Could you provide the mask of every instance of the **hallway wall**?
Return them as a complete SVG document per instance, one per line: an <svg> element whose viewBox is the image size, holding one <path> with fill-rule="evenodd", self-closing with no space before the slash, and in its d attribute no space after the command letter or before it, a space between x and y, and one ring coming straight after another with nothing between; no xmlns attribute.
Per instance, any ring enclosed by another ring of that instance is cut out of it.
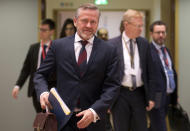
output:
<svg viewBox="0 0 190 131"><path fill-rule="evenodd" d="M27 98L27 84L25 84L19 95L18 100L14 100L11 95L12 90L20 71L28 49L29 45L37 41L38 19L38 0L0 0L0 61L1 59L0 66L0 89L1 87L0 96L0 131L33 131L32 126L35 114L33 108L31 99Z"/></svg>
<svg viewBox="0 0 190 131"><path fill-rule="evenodd" d="M178 26L178 33L179 37L178 41L179 53L179 60L178 58L179 64L179 98L180 102L189 115L190 116L190 78L190 70L189 72L190 64L190 59L189 61L190 56L189 49L190 51L189 35L190 27L189 22L190 24L190 14L189 16L190 8L190 1L188 0L178 0L179 4L179 10L178 15L179 13Z"/></svg>

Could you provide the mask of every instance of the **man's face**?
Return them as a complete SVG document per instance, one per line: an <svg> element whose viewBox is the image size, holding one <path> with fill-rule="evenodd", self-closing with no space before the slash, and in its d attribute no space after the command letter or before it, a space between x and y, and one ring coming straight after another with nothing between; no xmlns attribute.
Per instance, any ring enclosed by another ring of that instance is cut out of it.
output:
<svg viewBox="0 0 190 131"><path fill-rule="evenodd" d="M86 10L81 10L80 9L78 18L74 18L74 23L77 29L77 32L80 37L85 40L89 40L96 32L98 25L99 20L99 16L98 11L94 10L90 10L88 9Z"/></svg>
<svg viewBox="0 0 190 131"><path fill-rule="evenodd" d="M53 34L54 30L50 30L49 25L45 24L46 25L40 25L39 29L40 39L43 40L49 40Z"/></svg>
<svg viewBox="0 0 190 131"><path fill-rule="evenodd" d="M125 29L125 33L126 31L128 35L129 33L130 38L133 38L131 39L139 37L141 35L143 28L143 18L139 17L135 18L133 18L128 22L123 23L126 25L124 25Z"/></svg>
<svg viewBox="0 0 190 131"><path fill-rule="evenodd" d="M164 44L166 37L166 27L163 25L155 25L153 28L153 32L151 32L152 39L155 40L153 41L160 45Z"/></svg>

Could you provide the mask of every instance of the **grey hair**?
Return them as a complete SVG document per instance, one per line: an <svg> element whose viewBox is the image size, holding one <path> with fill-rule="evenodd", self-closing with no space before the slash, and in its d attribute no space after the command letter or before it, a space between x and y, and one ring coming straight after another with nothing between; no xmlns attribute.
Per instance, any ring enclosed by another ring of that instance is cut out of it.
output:
<svg viewBox="0 0 190 131"><path fill-rule="evenodd" d="M91 3L84 3L86 4L82 4L77 10L75 16L75 18L78 18L80 14L80 10L88 10L86 9L92 10L96 10L98 13L100 18L100 12L99 8L95 5Z"/></svg>

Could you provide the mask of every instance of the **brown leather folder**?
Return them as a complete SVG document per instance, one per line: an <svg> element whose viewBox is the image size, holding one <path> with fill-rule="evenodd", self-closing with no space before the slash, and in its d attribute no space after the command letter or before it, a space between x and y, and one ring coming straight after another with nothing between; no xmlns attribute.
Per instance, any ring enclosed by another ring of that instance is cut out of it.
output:
<svg viewBox="0 0 190 131"><path fill-rule="evenodd" d="M33 125L34 131L57 131L57 122L56 117L53 113L49 113L49 112L44 113L40 112L42 113L37 113L37 114L34 121Z"/></svg>

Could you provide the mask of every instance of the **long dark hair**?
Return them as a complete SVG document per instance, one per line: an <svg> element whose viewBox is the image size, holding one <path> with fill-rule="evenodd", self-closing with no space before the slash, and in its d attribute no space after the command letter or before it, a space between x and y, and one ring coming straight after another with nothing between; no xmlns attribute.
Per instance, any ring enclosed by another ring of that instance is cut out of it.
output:
<svg viewBox="0 0 190 131"><path fill-rule="evenodd" d="M69 19L66 19L64 23L60 34L60 38L65 37L67 35L65 33L66 27L68 24L72 24L74 28L74 29L76 33L76 26L75 28L74 23L72 19L68 18Z"/></svg>

